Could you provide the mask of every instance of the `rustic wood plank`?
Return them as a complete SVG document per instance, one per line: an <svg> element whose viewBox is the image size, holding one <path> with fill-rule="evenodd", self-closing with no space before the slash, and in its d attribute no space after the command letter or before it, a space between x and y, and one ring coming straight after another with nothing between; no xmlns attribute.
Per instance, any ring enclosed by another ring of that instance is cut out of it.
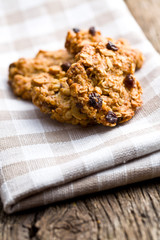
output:
<svg viewBox="0 0 160 240"><path fill-rule="evenodd" d="M135 184L88 196L79 198L80 199L69 200L63 203L54 204L47 207L43 207L8 216L2 211L2 206L0 203L0 240L70 240L74 239L83 240L97 240L112 239L121 240L123 239L132 240L136 239L147 240L153 239L154 240L160 239L160 213L159 209L160 205L160 178L153 180ZM125 0L130 10L144 31L146 35L160 53L160 36L159 32L160 26L160 0Z"/></svg>
<svg viewBox="0 0 160 240"><path fill-rule="evenodd" d="M125 0L126 3L133 16L134 16L140 26L143 30L148 39L151 41L156 50L160 52L160 30L159 32L160 26L160 1L158 0Z"/></svg>

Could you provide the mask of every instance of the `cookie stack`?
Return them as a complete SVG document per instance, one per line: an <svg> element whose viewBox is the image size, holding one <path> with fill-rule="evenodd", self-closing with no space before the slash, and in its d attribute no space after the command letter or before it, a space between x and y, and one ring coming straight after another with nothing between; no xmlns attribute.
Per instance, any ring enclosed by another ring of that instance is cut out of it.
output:
<svg viewBox="0 0 160 240"><path fill-rule="evenodd" d="M142 105L141 95L143 90L134 75L136 70L142 67L143 61L143 54L138 50L133 48L123 39L116 40L102 36L100 32L91 27L89 30L82 30L75 28L67 33L65 45L66 49L54 51L44 51L40 50L34 59L26 59L22 58L9 65L9 82L15 95L26 100L30 100L45 113L50 114L51 118L66 123L86 125L97 123L112 127L129 120L134 116L137 107Z"/></svg>

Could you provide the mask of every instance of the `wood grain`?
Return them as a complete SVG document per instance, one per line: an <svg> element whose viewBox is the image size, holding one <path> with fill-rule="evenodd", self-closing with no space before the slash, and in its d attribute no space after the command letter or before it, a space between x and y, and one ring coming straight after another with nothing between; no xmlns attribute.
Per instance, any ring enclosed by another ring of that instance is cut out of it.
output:
<svg viewBox="0 0 160 240"><path fill-rule="evenodd" d="M84 240L102 240L109 239L124 240L122 239L131 240L137 239L146 240L156 240L160 239L160 178L115 189L88 196L83 197L61 203L54 204L47 207L43 207L21 213L8 216L2 211L2 205L0 205L0 240ZM159 32L160 26L160 0L125 0L130 10L150 41L152 42L156 49L160 52L160 36Z"/></svg>
<svg viewBox="0 0 160 240"><path fill-rule="evenodd" d="M125 2L128 6L128 7L132 14L135 18L147 37L152 43L156 50L160 52L160 1L158 0L125 0Z"/></svg>

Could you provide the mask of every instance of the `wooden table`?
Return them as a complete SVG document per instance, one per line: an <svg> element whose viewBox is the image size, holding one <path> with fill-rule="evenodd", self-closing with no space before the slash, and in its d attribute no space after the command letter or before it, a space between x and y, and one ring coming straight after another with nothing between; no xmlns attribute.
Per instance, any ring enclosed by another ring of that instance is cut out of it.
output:
<svg viewBox="0 0 160 240"><path fill-rule="evenodd" d="M160 178L127 186L72 200L47 206L17 214L8 217L2 210L2 206L0 203L0 240L26 240L30 239L35 240L98 240L112 239L121 240L125 239L130 240L144 240L148 240L152 239L156 240L160 239ZM125 0L130 10L144 31L146 35L160 53L160 0Z"/></svg>

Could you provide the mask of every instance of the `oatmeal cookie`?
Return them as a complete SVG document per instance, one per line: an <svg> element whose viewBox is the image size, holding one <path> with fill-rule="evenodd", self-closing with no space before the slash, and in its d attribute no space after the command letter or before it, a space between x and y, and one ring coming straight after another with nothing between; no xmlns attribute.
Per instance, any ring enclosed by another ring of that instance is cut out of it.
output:
<svg viewBox="0 0 160 240"><path fill-rule="evenodd" d="M65 46L68 51L69 52L75 55L76 54L86 45L97 42L104 41L105 41L105 38L103 38L100 31L96 31L94 27L92 27L88 30L81 30L77 28L73 28L72 30L69 30L66 37ZM92 29L92 31L89 30Z"/></svg>
<svg viewBox="0 0 160 240"><path fill-rule="evenodd" d="M86 125L95 123L94 122L94 120L88 118L86 114L81 112L80 105L76 104L76 103L73 98L70 94L70 89L68 85L67 80L66 71L63 71L60 66L54 66L49 68L49 73L42 73L35 75L32 79L32 101L36 106L40 108L41 111L45 113L50 114L52 119L56 119L60 122L70 123L75 125L76 124Z"/></svg>
<svg viewBox="0 0 160 240"><path fill-rule="evenodd" d="M9 65L9 82L12 88L15 95L22 98L27 100L31 100L31 80L32 76L38 73L43 72L47 72L49 67L52 65L62 65L62 67L73 62L73 57L67 51L62 49L63 50L53 51L44 51L40 50L36 56L35 58L30 59L26 59L22 58L17 61Z"/></svg>
<svg viewBox="0 0 160 240"><path fill-rule="evenodd" d="M125 46L120 42L116 42L112 39L106 44L102 42L84 46L80 53L76 55L76 62L72 64L67 73L68 77L68 83L70 87L71 95L76 103L76 105L81 105L81 112L86 113L90 119L94 119L97 123L112 127L120 123L126 122L134 116L136 108L142 105L141 95L142 91L141 87L134 75L136 65L134 56L127 51Z"/></svg>
<svg viewBox="0 0 160 240"><path fill-rule="evenodd" d="M127 53L128 51L128 55L132 55L134 61L136 65L136 69L138 69L142 67L143 63L144 60L143 55L140 51L136 49L132 49L128 42L126 40L122 39L116 40L116 41L110 38L104 37L102 36L100 31L95 31L97 30L93 27L90 27L89 30L81 30L77 28L75 28L72 30L68 31L65 44L66 49L72 54L76 55L76 54L80 52L83 47L87 45L93 45L97 42L102 42L105 44L109 43L108 44L108 47L113 48L115 48L109 44L115 42L115 45L123 45L123 50L124 48ZM112 49L113 51L115 50L113 49Z"/></svg>

